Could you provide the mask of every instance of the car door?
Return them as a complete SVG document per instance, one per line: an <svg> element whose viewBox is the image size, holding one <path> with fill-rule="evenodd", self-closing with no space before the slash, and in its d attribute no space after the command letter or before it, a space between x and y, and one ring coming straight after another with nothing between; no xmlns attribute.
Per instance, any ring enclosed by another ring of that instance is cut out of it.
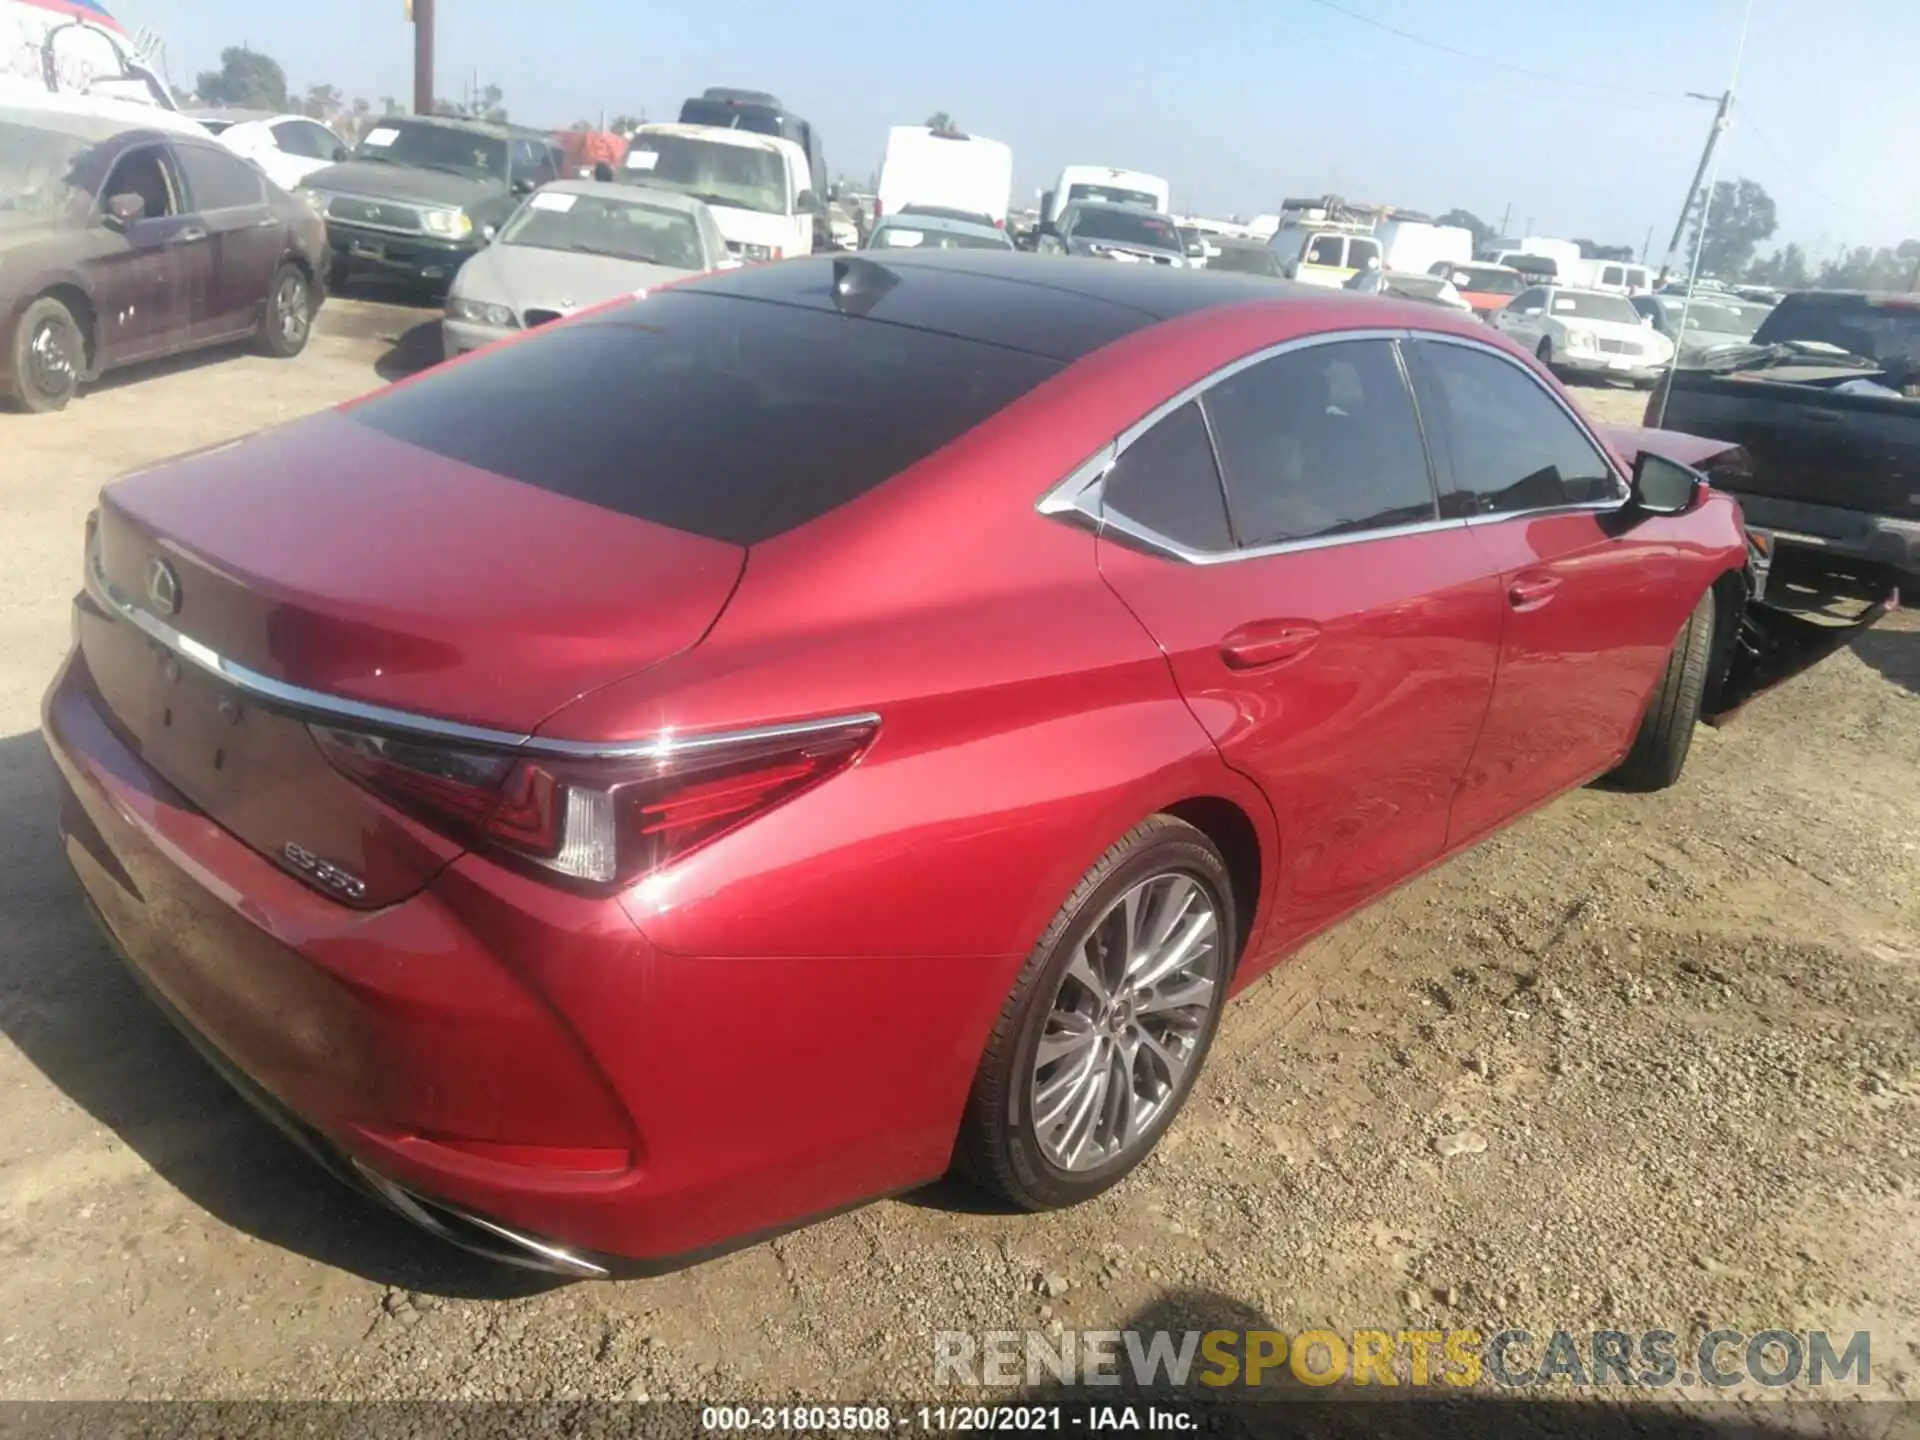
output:
<svg viewBox="0 0 1920 1440"><path fill-rule="evenodd" d="M191 204L205 233L208 282L206 300L193 315L191 332L194 343L211 343L251 333L256 327L284 244L284 226L268 204L263 176L250 163L213 144L179 142L175 150Z"/></svg>
<svg viewBox="0 0 1920 1440"><path fill-rule="evenodd" d="M92 224L110 225L108 205L116 196L135 195L144 203L141 217L119 228L120 241L94 260L99 317L97 366L100 370L166 353L188 343L195 305L206 290L207 232L187 210L182 181L168 145L158 141L131 147L116 160L96 198Z"/></svg>
<svg viewBox="0 0 1920 1440"><path fill-rule="evenodd" d="M1498 679L1453 811L1449 846L1465 844L1501 823L1609 769L1624 754L1693 599L1676 605L1683 569L1680 549L1633 522L1625 507L1628 483L1571 407L1524 362L1502 350L1463 339L1428 337L1410 347L1423 410L1443 444L1442 514L1462 517L1499 575L1504 614Z"/></svg>
<svg viewBox="0 0 1920 1440"><path fill-rule="evenodd" d="M1443 850L1453 793L1472 751L1493 684L1502 614L1498 580L1461 520L1441 521L1419 422L1394 340L1379 335L1298 341L1237 367L1128 438L1102 487L1101 572L1165 651L1182 693L1228 763L1255 781L1272 802L1281 832L1278 923L1267 936L1276 948L1292 945L1435 859Z"/></svg>

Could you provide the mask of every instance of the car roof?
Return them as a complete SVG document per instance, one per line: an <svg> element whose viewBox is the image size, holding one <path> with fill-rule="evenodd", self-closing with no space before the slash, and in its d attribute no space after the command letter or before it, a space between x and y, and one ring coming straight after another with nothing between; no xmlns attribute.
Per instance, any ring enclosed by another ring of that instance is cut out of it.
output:
<svg viewBox="0 0 1920 1440"><path fill-rule="evenodd" d="M1583 296L1593 296L1626 299L1632 298L1621 294L1617 291L1596 289L1590 287L1550 284L1530 288L1544 289L1560 294Z"/></svg>
<svg viewBox="0 0 1920 1440"><path fill-rule="evenodd" d="M206 107L181 112L195 120L227 120L235 123L296 118L309 118L265 109Z"/></svg>
<svg viewBox="0 0 1920 1440"><path fill-rule="evenodd" d="M634 133L636 138L643 135L671 135L709 140L748 148L796 153L805 159L805 152L797 142L791 139L724 127L670 122L657 122L641 126Z"/></svg>
<svg viewBox="0 0 1920 1440"><path fill-rule="evenodd" d="M629 182L564 179L540 186L540 193L559 193L643 202L656 208L696 215L707 208L703 202L692 196L679 192Z"/></svg>
<svg viewBox="0 0 1920 1440"><path fill-rule="evenodd" d="M1155 215L1172 223L1172 217L1160 212L1150 210L1144 207L1104 201L1080 200L1069 201L1067 208L1082 211L1112 212L1133 215Z"/></svg>
<svg viewBox="0 0 1920 1440"><path fill-rule="evenodd" d="M990 223L964 219L956 215L908 209L883 218L875 230L897 227L943 233L954 233L1004 238L1004 232Z"/></svg>
<svg viewBox="0 0 1920 1440"><path fill-rule="evenodd" d="M97 144L123 135L147 132L151 127L134 122L76 110L0 105L0 123L54 132Z"/></svg>
<svg viewBox="0 0 1920 1440"><path fill-rule="evenodd" d="M1263 276L1119 264L1097 259L1035 256L1012 250L860 252L857 256L804 257L716 274L682 288L824 310L842 307L846 302L835 298L836 276L844 276L856 297L863 288L874 298L858 302L873 318L1000 346L1069 363L1124 336L1194 312L1257 301L1328 299L1329 291Z"/></svg>
<svg viewBox="0 0 1920 1440"><path fill-rule="evenodd" d="M549 144L555 143L548 133L527 127L451 116L406 114L377 117L370 128L386 125L405 124L426 125L503 138L537 138Z"/></svg>

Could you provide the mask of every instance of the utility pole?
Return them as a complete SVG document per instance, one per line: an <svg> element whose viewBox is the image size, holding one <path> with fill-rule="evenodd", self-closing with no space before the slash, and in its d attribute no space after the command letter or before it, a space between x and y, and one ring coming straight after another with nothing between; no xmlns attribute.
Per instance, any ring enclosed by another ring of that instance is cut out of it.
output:
<svg viewBox="0 0 1920 1440"><path fill-rule="evenodd" d="M1649 259L1652 236L1654 232L1654 227L1649 225L1640 254L1640 261L1643 266L1648 263Z"/></svg>
<svg viewBox="0 0 1920 1440"><path fill-rule="evenodd" d="M1503 211L1498 234L1503 239L1508 237L1508 225L1510 221L1512 207L1510 201Z"/></svg>
<svg viewBox="0 0 1920 1440"><path fill-rule="evenodd" d="M414 112L419 115L431 115L434 110L435 0L408 0L408 13L415 31L414 92Z"/></svg>
<svg viewBox="0 0 1920 1440"><path fill-rule="evenodd" d="M1688 98L1717 103L1716 113L1661 267L1659 283L1665 282L1671 270L1674 255L1679 251L1688 219L1692 214L1720 138L1728 126L1734 91L1730 88L1718 96L1688 92Z"/></svg>

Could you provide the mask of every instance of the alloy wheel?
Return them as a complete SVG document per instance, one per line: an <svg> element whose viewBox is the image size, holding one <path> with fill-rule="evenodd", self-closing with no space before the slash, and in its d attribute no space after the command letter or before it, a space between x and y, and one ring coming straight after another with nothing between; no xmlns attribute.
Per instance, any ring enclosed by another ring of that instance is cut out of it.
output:
<svg viewBox="0 0 1920 1440"><path fill-rule="evenodd" d="M39 391L50 398L57 398L71 393L77 382L77 363L70 347L68 328L52 318L41 322L34 330L28 349L31 381Z"/></svg>
<svg viewBox="0 0 1920 1440"><path fill-rule="evenodd" d="M1062 975L1035 1052L1029 1095L1031 1120L1042 1152L1051 1163L1071 1173L1099 1168L1145 1146L1157 1122L1181 1093L1183 1081L1200 1047L1225 972L1218 907L1208 888L1184 872L1156 874L1127 890L1097 920Z"/></svg>
<svg viewBox="0 0 1920 1440"><path fill-rule="evenodd" d="M297 347L305 341L311 322L306 280L296 273L284 276L276 292L274 305L275 323L282 338L289 347Z"/></svg>

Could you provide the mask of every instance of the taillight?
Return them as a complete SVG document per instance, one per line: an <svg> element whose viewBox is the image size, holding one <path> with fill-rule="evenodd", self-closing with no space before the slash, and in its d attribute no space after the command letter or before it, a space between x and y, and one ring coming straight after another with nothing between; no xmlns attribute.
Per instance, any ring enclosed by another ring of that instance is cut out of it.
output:
<svg viewBox="0 0 1920 1440"><path fill-rule="evenodd" d="M492 848L563 876L598 886L624 885L675 861L819 783L850 764L869 746L878 728L877 718L860 718L728 735L666 738L630 753L580 758L455 748L427 741L320 726L309 727L324 755L341 773L381 797L462 840Z"/></svg>

